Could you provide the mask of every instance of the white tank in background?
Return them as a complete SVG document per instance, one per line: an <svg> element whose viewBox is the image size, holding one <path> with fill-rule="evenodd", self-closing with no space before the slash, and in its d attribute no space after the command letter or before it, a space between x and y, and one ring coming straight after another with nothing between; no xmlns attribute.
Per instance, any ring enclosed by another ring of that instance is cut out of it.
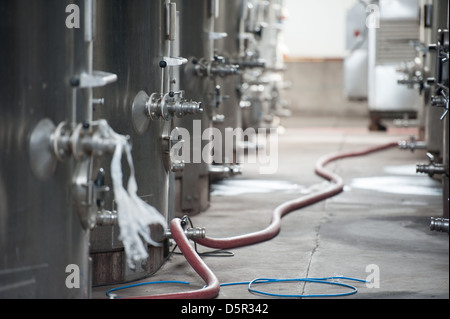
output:
<svg viewBox="0 0 450 319"><path fill-rule="evenodd" d="M346 99L368 99L368 31L366 25L366 10L367 4L363 1L358 1L348 10L346 18L346 49L349 53L344 60L344 86Z"/></svg>
<svg viewBox="0 0 450 319"><path fill-rule="evenodd" d="M419 106L419 92L409 89L405 86L398 83L402 75L396 70L406 61L413 61L417 54L414 44L420 40L420 8L418 0L381 0L370 4L366 8L368 16L366 20L368 31L368 102L372 120L384 117L410 116L416 117Z"/></svg>

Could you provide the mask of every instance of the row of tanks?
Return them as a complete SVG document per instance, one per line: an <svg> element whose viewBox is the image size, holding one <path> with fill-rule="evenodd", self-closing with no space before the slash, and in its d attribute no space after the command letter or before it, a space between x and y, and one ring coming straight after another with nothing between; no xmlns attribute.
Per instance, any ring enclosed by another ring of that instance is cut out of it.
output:
<svg viewBox="0 0 450 319"><path fill-rule="evenodd" d="M443 216L433 219L431 229L448 231L449 199L449 157L448 74L448 41L449 0L359 0L347 12L347 48L349 53L344 62L344 74L345 94L348 99L367 100L371 119L370 130L383 130L387 129L380 121L384 118L392 118L395 125L404 126L417 126L419 136L412 136L410 140L399 142L400 149L413 151L419 149L427 151L428 163L417 164L417 173L426 174L443 182Z"/></svg>
<svg viewBox="0 0 450 319"><path fill-rule="evenodd" d="M3 65L0 77L0 241L0 298L91 298L91 287L136 280L147 277L160 267L168 253L170 233L167 228L172 218L202 213L210 209L210 191L212 182L244 173L237 154L251 144L237 133L233 144L225 143L226 132L262 127L277 128L280 117L288 113L279 91L285 88L282 57L279 48L283 17L282 0L42 0L36 1L6 0L0 2L0 39L3 44L0 53ZM146 217L144 224L137 211Z"/></svg>
<svg viewBox="0 0 450 319"><path fill-rule="evenodd" d="M398 82L419 94L418 124L419 130L419 138L412 137L410 141L400 142L400 148L413 151L417 149L427 150L428 163L417 164L417 173L426 174L433 178L442 180L443 190L443 215L432 219L431 226L432 230L448 232L449 204L449 117L448 113L449 91L449 19L449 1L421 0L419 4L420 20L420 40L410 44L416 50L416 56L410 60L406 60L398 67L398 72L402 75Z"/></svg>

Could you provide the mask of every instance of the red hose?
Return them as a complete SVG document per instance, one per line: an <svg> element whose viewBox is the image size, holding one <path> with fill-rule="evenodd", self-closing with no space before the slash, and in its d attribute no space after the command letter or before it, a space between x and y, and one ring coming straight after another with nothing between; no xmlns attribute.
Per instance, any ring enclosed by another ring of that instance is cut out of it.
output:
<svg viewBox="0 0 450 319"><path fill-rule="evenodd" d="M186 259L193 268L208 285L204 288L199 290L177 293L152 296L132 297L127 299L214 299L219 294L220 288L220 284L217 278L214 274L198 255L190 243L181 225L181 219L174 219L171 223L171 233L180 250ZM126 299L128 298L121 298Z"/></svg>
<svg viewBox="0 0 450 319"><path fill-rule="evenodd" d="M266 229L256 232L244 235L228 238L218 239L207 237L203 239L199 239L195 242L203 246L216 249L231 249L251 245L272 239L277 236L281 228L281 218L285 215L291 212L316 203L336 195L343 191L344 183L341 177L323 168L328 164L334 161L341 159L366 155L372 153L394 147L398 147L398 142L395 142L365 149L358 151L354 151L331 154L323 157L318 161L315 167L315 173L333 183L330 187L317 193L306 196L284 203L276 208L273 213L271 223Z"/></svg>
<svg viewBox="0 0 450 319"><path fill-rule="evenodd" d="M334 183L326 190L291 201L285 203L277 207L274 211L271 223L266 229L257 232L231 238L217 239L206 237L207 238L197 240L197 243L207 247L219 249L231 249L250 245L269 240L276 236L279 232L281 228L281 218L288 213L318 202L331 197L343 191L344 183L341 177L323 168L329 163L340 159L365 155L393 147L397 147L398 143L387 144L358 151L339 153L328 155L321 158L317 163L315 169L316 174ZM153 296L134 297L129 299L211 299L218 296L220 289L220 284L216 276L200 258L190 243L183 230L180 219L174 219L171 223L171 230L173 238L186 259L193 268L207 284L205 288L195 291Z"/></svg>

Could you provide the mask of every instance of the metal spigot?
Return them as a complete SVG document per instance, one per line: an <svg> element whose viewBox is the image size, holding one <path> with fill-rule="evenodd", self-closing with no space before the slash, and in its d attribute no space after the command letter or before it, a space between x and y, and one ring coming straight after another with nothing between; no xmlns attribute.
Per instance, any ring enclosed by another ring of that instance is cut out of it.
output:
<svg viewBox="0 0 450 319"><path fill-rule="evenodd" d="M239 72L239 66L237 65L226 63L225 59L222 57L218 57L216 56L210 68L210 74L216 76L224 77L238 74Z"/></svg>
<svg viewBox="0 0 450 319"><path fill-rule="evenodd" d="M209 173L213 179L223 179L232 177L243 174L242 173L242 166L240 165L234 165L229 164L225 165L210 165L209 168Z"/></svg>
<svg viewBox="0 0 450 319"><path fill-rule="evenodd" d="M200 114L204 112L203 111L202 103L192 101L188 101L184 99L184 91L177 92L170 92L164 95L157 93L152 94L146 104L147 116L153 120L157 120L161 118L169 122L173 117L182 117L186 115Z"/></svg>
<svg viewBox="0 0 450 319"><path fill-rule="evenodd" d="M93 198L96 202L96 204L98 211L95 217L96 222L96 226L113 226L118 224L118 215L117 211L110 211L104 209L104 202L105 194L110 191L110 187L105 185L105 172L102 167L97 174L97 178L93 181L92 194Z"/></svg>
<svg viewBox="0 0 450 319"><path fill-rule="evenodd" d="M167 169L173 172L180 172L184 170L185 166L185 162L182 160L178 160L174 159L174 155L176 155L172 153L177 153L183 148L185 141L180 138L179 128L175 128L169 132L169 130L164 130L162 137L162 142L163 152L165 156L165 164L167 167Z"/></svg>
<svg viewBox="0 0 450 319"><path fill-rule="evenodd" d="M132 107L132 119L133 125L137 133L144 134L147 130L151 121L154 120L164 119L166 121L170 121L174 117L181 117L189 115L202 114L204 110L201 102L189 101L184 98L184 91L170 92L165 94L159 93L153 93L150 97L144 91L140 91L135 98Z"/></svg>
<svg viewBox="0 0 450 319"><path fill-rule="evenodd" d="M187 101L184 97L184 91L180 91L178 92L169 92L168 96L166 96L167 109L163 117L165 116L167 117L167 114L170 114L170 116L175 116L179 118L188 115L203 114L203 107L201 102ZM170 120L170 118L166 118L166 120Z"/></svg>
<svg viewBox="0 0 450 319"><path fill-rule="evenodd" d="M205 59L192 59L191 61L194 66L194 71L196 75L200 77L217 76L224 77L232 75L235 75L239 73L239 66L232 64L226 62L225 58L219 56L215 56L213 61L208 61Z"/></svg>
<svg viewBox="0 0 450 319"><path fill-rule="evenodd" d="M114 152L117 145L117 141L113 139L104 132L102 128L109 126L105 120L101 120L90 123L86 122L80 123L71 131L70 126L67 122L62 122L50 137L50 142L53 148L53 152L61 162L71 155L78 161L81 161L91 156L100 157L106 154L111 154Z"/></svg>
<svg viewBox="0 0 450 319"><path fill-rule="evenodd" d="M56 168L57 162L63 162L72 157L79 162L91 157L100 157L107 153L109 154L113 153L118 142L110 137L105 130L109 126L105 120L101 120L93 122L86 122L80 123L74 126L66 122L62 122L56 127L50 119L42 119L32 132L30 140L30 161L35 176L42 180L49 178ZM129 139L128 136L123 138Z"/></svg>
<svg viewBox="0 0 450 319"><path fill-rule="evenodd" d="M443 107L445 110L443 114L440 119L440 120L444 120L447 115L449 111L449 102L448 91L447 93L443 90L441 90L440 95L436 95L431 97L431 105L435 107Z"/></svg>
<svg viewBox="0 0 450 319"><path fill-rule="evenodd" d="M410 140L411 141L400 141L398 144L400 150L411 150L411 152L413 152L418 149L426 149L427 145L425 142L416 141L415 137L411 135Z"/></svg>
<svg viewBox="0 0 450 319"><path fill-rule="evenodd" d="M252 60L248 61L243 61L236 63L240 68L244 69L248 69L259 68L263 69L267 66L266 65L265 61L259 60Z"/></svg>
<svg viewBox="0 0 450 319"><path fill-rule="evenodd" d="M435 157L431 153L427 153L427 156L430 162L430 164L429 165L423 164L418 164L416 168L416 172L419 173L423 173L427 174L431 177L432 177L437 174L445 174L445 166L442 164L436 164L435 161Z"/></svg>
<svg viewBox="0 0 450 319"><path fill-rule="evenodd" d="M102 210L97 212L96 219L96 226L101 226L99 227L108 226L114 226L118 224L118 215L117 211L114 211Z"/></svg>
<svg viewBox="0 0 450 319"><path fill-rule="evenodd" d="M445 232L449 233L449 219L439 218L431 218L430 229L432 231Z"/></svg>

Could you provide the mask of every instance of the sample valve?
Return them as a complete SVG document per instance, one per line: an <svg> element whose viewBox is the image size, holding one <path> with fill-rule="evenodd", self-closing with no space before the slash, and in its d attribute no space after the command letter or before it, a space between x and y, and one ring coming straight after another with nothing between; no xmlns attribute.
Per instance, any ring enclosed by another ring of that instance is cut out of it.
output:
<svg viewBox="0 0 450 319"><path fill-rule="evenodd" d="M234 64L227 63L224 57L215 55L213 60L209 61L203 58L201 59L197 59L195 58L190 61L194 66L194 72L197 76L202 77L211 77L218 76L223 78L224 77L238 74L239 70L239 66Z"/></svg>
<svg viewBox="0 0 450 319"><path fill-rule="evenodd" d="M242 166L238 164L226 164L224 165L210 165L209 168L209 172L213 179L224 179L232 177L239 175L242 175Z"/></svg>
<svg viewBox="0 0 450 319"><path fill-rule="evenodd" d="M423 164L418 164L416 170L417 173L423 173L427 174L431 177L432 177L437 174L445 174L445 166L442 164L436 164L435 162L435 158L431 153L427 153L427 156L430 162L430 164L429 165Z"/></svg>
<svg viewBox="0 0 450 319"><path fill-rule="evenodd" d="M30 161L34 175L41 180L46 180L53 174L58 162L62 162L66 160L71 156L78 161L82 161L92 156L97 157L101 156L107 153L111 154L115 149L117 142L107 134L104 128L109 127L106 121L85 122L78 124L74 127L67 122L62 122L56 127L50 119L43 119L37 124L32 133L30 139Z"/></svg>
<svg viewBox="0 0 450 319"><path fill-rule="evenodd" d="M177 92L171 91L167 93L164 93L165 76L165 68L168 66L175 66L183 64L187 62L187 60L180 58L164 58L159 65L162 71L161 76L161 92L152 94L149 96L145 91L140 91L135 98L132 107L132 119L134 127L137 133L142 134L146 132L151 121L162 119L166 121L171 121L173 117L182 117L188 115L203 114L203 107L201 102L189 101L185 99L185 92L181 90Z"/></svg>
<svg viewBox="0 0 450 319"><path fill-rule="evenodd" d="M85 229L93 229L97 224L97 213L103 210L103 195L110 190L103 182L103 171L98 172L96 180L92 180L92 158L114 153L119 142L128 143L128 137L120 135L114 132L105 120L79 123L75 126L63 121L56 127L50 119L43 119L37 125L31 134L29 147L31 168L37 178L44 181L51 177L56 169L58 162L64 162L71 157L75 159L77 164L72 179L72 197L76 210Z"/></svg>
<svg viewBox="0 0 450 319"><path fill-rule="evenodd" d="M415 137L411 135L410 140L411 141L400 141L398 145L399 145L399 149L404 150L411 150L411 152L413 152L418 149L425 149L428 147L427 146L426 142L421 141L417 141Z"/></svg>

